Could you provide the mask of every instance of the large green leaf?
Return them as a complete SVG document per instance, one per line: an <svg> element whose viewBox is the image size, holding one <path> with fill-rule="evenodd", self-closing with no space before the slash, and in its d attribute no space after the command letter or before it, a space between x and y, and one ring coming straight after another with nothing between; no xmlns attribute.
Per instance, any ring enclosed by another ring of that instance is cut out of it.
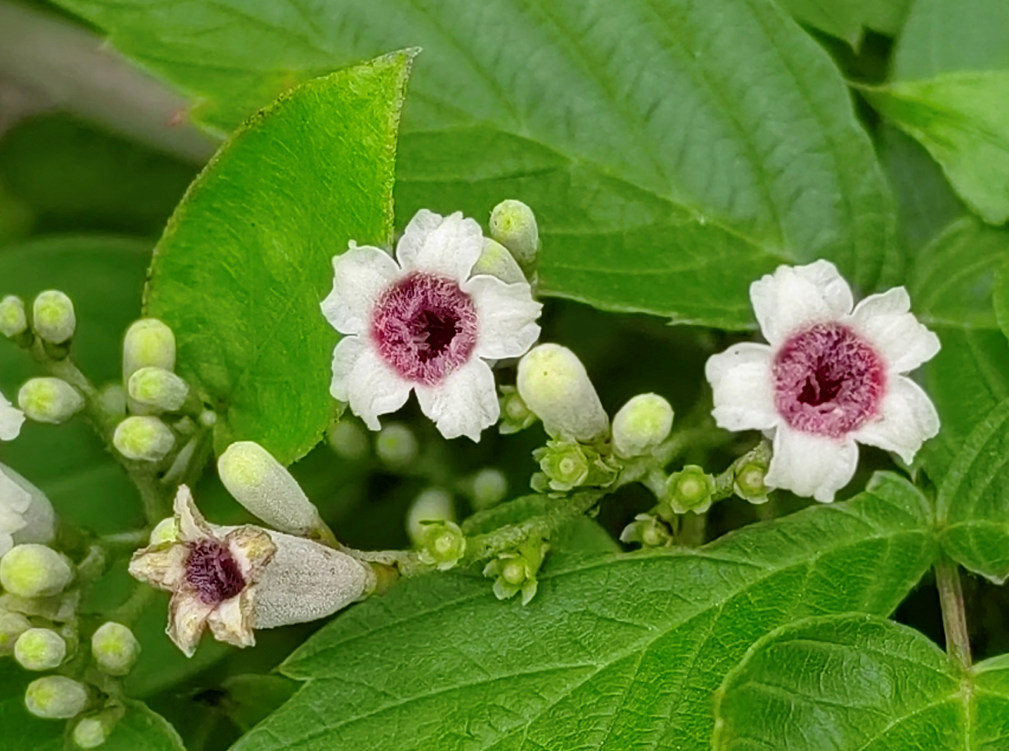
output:
<svg viewBox="0 0 1009 751"><path fill-rule="evenodd" d="M896 80L909 80L929 78L942 73L961 70L988 70L1009 69L1009 5L1002 0L913 0L893 58L893 75Z"/></svg>
<svg viewBox="0 0 1009 751"><path fill-rule="evenodd" d="M423 46L404 121L397 212L400 227L419 207L464 212L481 219L504 197L521 197L542 218L542 290L610 309L644 311L680 320L741 328L752 323L747 296L749 281L781 262L831 257L865 289L896 273L893 201L868 139L855 118L842 79L826 53L769 0L638 0L605 4L566 0L532 4L516 0L454 0L420 4L406 0L341 1L317 4L270 0L226 0L212 4L149 3L144 0L59 0L105 30L121 50L171 79L201 102L194 116L228 130L285 88L305 78L397 47Z"/></svg>
<svg viewBox="0 0 1009 751"><path fill-rule="evenodd" d="M918 631L874 616L846 615L814 618L777 629L752 647L742 664L728 675L717 696L718 719L712 747L716 751L749 751L757 749L787 749L791 751L902 751L921 748L930 751L996 751L1005 747L1009 699L1009 662L1003 657L977 664L967 675L954 666L936 646Z"/></svg>
<svg viewBox="0 0 1009 751"><path fill-rule="evenodd" d="M999 71L946 73L930 79L895 83L885 88L866 90L866 95L883 116L919 141L942 166L953 186L968 205L989 223L999 225L1009 220L1009 111L1004 104L1009 98L1009 70Z"/></svg>
<svg viewBox="0 0 1009 751"><path fill-rule="evenodd" d="M808 615L853 610L887 614L934 560L927 502L912 486L892 475L878 475L868 491L849 502L813 508L775 522L747 528L699 549L569 558L548 567L540 579L539 593L529 606L495 600L486 579L463 575L434 575L405 582L384 597L371 600L342 615L312 638L282 666L283 673L307 682L297 695L235 746L242 751L378 749L495 749L627 749L637 745L665 749L706 749L712 729L711 694L754 640L779 625Z"/></svg>
<svg viewBox="0 0 1009 751"><path fill-rule="evenodd" d="M193 378L202 395L219 414L215 438L218 448L240 439L256 440L287 464L303 455L317 442L332 418L334 405L328 391L332 351L339 336L322 316L318 305L332 287L332 256L345 250L352 239L362 244L389 245L392 231L392 189L397 128L412 52L400 52L305 84L256 117L223 147L190 189L157 247L146 295L147 313L171 324L178 342L178 371Z"/></svg>

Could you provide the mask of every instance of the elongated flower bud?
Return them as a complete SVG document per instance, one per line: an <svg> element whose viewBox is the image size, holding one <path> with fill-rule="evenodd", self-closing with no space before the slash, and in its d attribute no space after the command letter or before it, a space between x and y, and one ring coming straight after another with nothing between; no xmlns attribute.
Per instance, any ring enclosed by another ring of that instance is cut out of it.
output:
<svg viewBox="0 0 1009 751"><path fill-rule="evenodd" d="M537 346L524 356L518 366L517 386L520 395L529 408L542 420L545 429L551 435L589 442L605 434L609 427L608 417L582 363L572 351L560 345L550 343Z"/></svg>
<svg viewBox="0 0 1009 751"><path fill-rule="evenodd" d="M534 268L540 244L537 221L533 212L529 206L520 201L510 199L501 202L493 209L489 224L491 237L509 250L522 268L528 272Z"/></svg>
<svg viewBox="0 0 1009 751"><path fill-rule="evenodd" d="M15 658L25 669L33 671L42 671L54 669L62 663L66 655L67 649L66 643L62 637L53 630L42 628L32 628L21 634L16 643L14 652Z"/></svg>
<svg viewBox="0 0 1009 751"><path fill-rule="evenodd" d="M67 295L59 291L51 290L40 293L35 299L33 306L33 323L36 333L44 340L52 344L62 344L70 339L74 335L76 326L76 318L73 303Z"/></svg>
<svg viewBox="0 0 1009 751"><path fill-rule="evenodd" d="M0 464L0 556L5 555L15 544L34 543L50 543L55 535L55 514L51 504L43 492L7 466Z"/></svg>
<svg viewBox="0 0 1009 751"><path fill-rule="evenodd" d="M63 676L54 675L40 678L32 682L27 688L24 702L29 712L38 717L48 719L71 719L84 710L88 704L89 696L87 688L79 682Z"/></svg>
<svg viewBox="0 0 1009 751"><path fill-rule="evenodd" d="M628 458L645 455L649 453L668 437L673 423L673 410L668 401L654 393L637 395L628 401L616 414L613 421L612 432L614 451L621 457Z"/></svg>
<svg viewBox="0 0 1009 751"><path fill-rule="evenodd" d="M221 480L232 496L252 514L278 530L299 536L330 540L332 535L322 520L316 507L308 498L294 477L264 448L255 442L243 441L231 444L218 460L218 470Z"/></svg>
<svg viewBox="0 0 1009 751"><path fill-rule="evenodd" d="M138 369L130 378L128 384L128 392L131 399L145 406L164 411L173 412L181 408L189 394L189 386L185 381L169 370L159 367L149 366Z"/></svg>
<svg viewBox="0 0 1009 751"><path fill-rule="evenodd" d="M109 621L98 628L93 635L91 643L92 657L99 669L110 675L117 676L125 676L131 671L140 654L140 644L130 629L123 625L115 622Z"/></svg>
<svg viewBox="0 0 1009 751"><path fill-rule="evenodd" d="M157 462L164 458L175 446L175 437L170 428L158 418L150 416L131 416L122 421L114 432L113 443L117 450L127 458L140 461Z"/></svg>
<svg viewBox="0 0 1009 751"><path fill-rule="evenodd" d="M28 326L24 302L18 297L11 295L0 300L0 333L9 338L20 336L27 330Z"/></svg>
<svg viewBox="0 0 1009 751"><path fill-rule="evenodd" d="M19 406L26 416L34 421L53 424L59 424L66 421L83 408L85 401L78 391L68 383L58 378L47 377L29 379L21 388L18 395Z"/></svg>
<svg viewBox="0 0 1009 751"><path fill-rule="evenodd" d="M176 344L174 333L166 324L156 319L141 319L132 324L126 332L123 347L123 387L128 388L132 375L143 367L155 367L174 372L176 356ZM129 398L129 408L136 414L149 414L156 411L156 409Z"/></svg>
<svg viewBox="0 0 1009 751"><path fill-rule="evenodd" d="M509 250L497 241L490 239L485 239L483 252L471 270L471 276L482 275L489 275L494 276L509 284L520 282L525 283L527 280L522 270Z"/></svg>
<svg viewBox="0 0 1009 751"><path fill-rule="evenodd" d="M43 597L58 594L73 580L73 570L65 557L47 546L38 544L26 544L16 546L0 559L0 581L6 591L18 597L31 598Z"/></svg>

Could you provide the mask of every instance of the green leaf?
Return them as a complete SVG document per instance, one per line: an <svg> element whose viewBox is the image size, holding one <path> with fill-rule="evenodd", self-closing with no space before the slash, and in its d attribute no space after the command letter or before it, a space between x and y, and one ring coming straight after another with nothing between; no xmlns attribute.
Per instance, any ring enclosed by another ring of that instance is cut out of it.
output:
<svg viewBox="0 0 1009 751"><path fill-rule="evenodd" d="M397 189L397 224L402 227L418 208L463 212L483 220L502 198L519 197L538 212L544 243L541 268L542 291L611 310L648 312L681 321L737 328L751 326L748 283L781 263L831 258L864 289L874 288L898 275L892 198L870 143L854 115L847 90L828 54L767 0L642 0L603 4L566 0L531 5L517 0L456 0L419 4L405 0L341 1L310 5L259 0L230 0L184 8L135 0L59 0L107 31L120 50L165 75L202 102L195 115L228 130L287 86L305 78L393 48L417 45L424 47L404 121Z"/></svg>
<svg viewBox="0 0 1009 751"><path fill-rule="evenodd" d="M716 697L717 724L712 744L713 751L738 751L754 749L787 749L791 751L904 751L917 748L932 751L995 751L1005 746L1006 718L1009 714L1009 665L1004 657L980 663L964 676L930 640L911 628L869 615L843 615L813 618L775 630L753 646L742 663L727 676Z"/></svg>
<svg viewBox="0 0 1009 751"><path fill-rule="evenodd" d="M1006 399L978 424L957 455L940 488L937 507L940 523L940 538L949 555L968 569L1000 584L1009 578L1009 399Z"/></svg>
<svg viewBox="0 0 1009 751"><path fill-rule="evenodd" d="M899 30L911 0L778 0L796 20L844 41L856 49L861 45L864 27L886 34L893 35Z"/></svg>
<svg viewBox="0 0 1009 751"><path fill-rule="evenodd" d="M146 294L147 313L168 322L177 336L179 372L195 381L203 398L218 412L214 441L219 450L236 440L256 440L287 465L315 445L333 417L335 404L328 392L332 351L339 336L324 319L318 306L332 287L332 256L347 249L349 241L382 246L391 243L394 158L398 117L413 52L399 52L303 85L256 117L224 146L190 189L158 245Z"/></svg>
<svg viewBox="0 0 1009 751"><path fill-rule="evenodd" d="M279 675L245 674L231 676L222 683L224 694L217 706L242 732L246 732L273 712L293 696L298 687L297 682Z"/></svg>
<svg viewBox="0 0 1009 751"><path fill-rule="evenodd" d="M699 549L596 556L548 563L539 579L539 593L529 605L497 601L482 577L461 575L433 575L404 582L388 594L357 606L317 633L283 665L283 673L306 682L295 697L237 744L236 751L380 749L392 751L411 749L627 749L646 738L653 748L706 749L712 729L711 694L753 641L777 626L812 614L857 610L888 614L928 567L934 558L926 500L904 480L878 474L869 491L848 502L812 508L775 522L746 528Z"/></svg>
<svg viewBox="0 0 1009 751"><path fill-rule="evenodd" d="M1009 71L943 73L931 79L895 83L885 88L865 90L865 94L882 115L920 142L942 166L953 187L969 206L990 224L1001 225L1009 218L1009 110L1004 106L1009 97Z"/></svg>
<svg viewBox="0 0 1009 751"><path fill-rule="evenodd" d="M1009 69L1009 6L1002 0L914 0L893 56L893 75L896 80L909 80L929 78L951 71Z"/></svg>

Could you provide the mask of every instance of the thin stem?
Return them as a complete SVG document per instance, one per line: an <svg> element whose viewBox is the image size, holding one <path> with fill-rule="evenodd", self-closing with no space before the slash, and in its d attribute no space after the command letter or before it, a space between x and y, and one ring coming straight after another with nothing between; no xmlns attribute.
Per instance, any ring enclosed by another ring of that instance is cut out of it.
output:
<svg viewBox="0 0 1009 751"><path fill-rule="evenodd" d="M937 587L939 592L948 655L961 669L968 670L971 665L971 653L963 594L957 565L944 555L934 566Z"/></svg>
<svg viewBox="0 0 1009 751"><path fill-rule="evenodd" d="M130 627L140 616L156 595L156 590L146 584L137 583L130 596L120 605L108 614L108 619Z"/></svg>
<svg viewBox="0 0 1009 751"><path fill-rule="evenodd" d="M707 513L703 513L699 514L691 512L679 516L680 524L675 536L675 542L680 545L688 547L700 547L705 541Z"/></svg>

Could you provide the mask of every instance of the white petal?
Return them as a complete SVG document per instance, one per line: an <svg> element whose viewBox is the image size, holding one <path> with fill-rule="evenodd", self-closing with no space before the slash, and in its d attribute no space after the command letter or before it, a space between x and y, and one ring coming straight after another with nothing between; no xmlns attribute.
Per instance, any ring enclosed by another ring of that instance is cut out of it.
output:
<svg viewBox="0 0 1009 751"><path fill-rule="evenodd" d="M253 605L255 597L255 587L247 587L236 596L222 602L211 611L206 619L215 639L242 648L255 645L255 637L252 626Z"/></svg>
<svg viewBox="0 0 1009 751"><path fill-rule="evenodd" d="M25 420L25 416L21 410L16 408L0 393L0 440L9 441L15 439L19 434L21 428Z"/></svg>
<svg viewBox="0 0 1009 751"><path fill-rule="evenodd" d="M919 323L910 310L910 299L905 287L897 287L880 294L871 295L860 302L851 316L851 324L877 347L892 372L904 373L914 369L937 354L940 348L939 337Z"/></svg>
<svg viewBox="0 0 1009 751"><path fill-rule="evenodd" d="M773 455L765 481L768 487L782 488L804 497L813 496L817 501L828 503L833 501L835 493L850 481L856 469L858 458L857 444L850 437L839 441L832 439L800 432L783 425L777 429L773 442Z"/></svg>
<svg viewBox="0 0 1009 751"><path fill-rule="evenodd" d="M523 282L508 284L493 276L481 275L471 278L462 285L462 290L471 296L477 312L478 322L478 339L475 351L476 356L494 360L523 355L539 337L540 328L537 322L543 305L532 299L530 284Z"/></svg>
<svg viewBox="0 0 1009 751"><path fill-rule="evenodd" d="M11 535L7 533L0 532L0 559L13 548L13 539Z"/></svg>
<svg viewBox="0 0 1009 751"><path fill-rule="evenodd" d="M181 591L175 593L170 602L168 627L166 631L172 640L187 657L192 657L197 647L208 617L214 608L202 602L195 594Z"/></svg>
<svg viewBox="0 0 1009 751"><path fill-rule="evenodd" d="M333 378L330 391L335 398L348 402L353 412L362 419L371 430L380 430L379 415L394 412L402 407L408 399L412 384L403 379L384 363L370 343L362 337L348 336L341 340L335 348L333 359Z"/></svg>
<svg viewBox="0 0 1009 751"><path fill-rule="evenodd" d="M209 526L196 507L190 489L185 485L179 485L173 506L179 532L179 539L185 542L200 540L213 535Z"/></svg>
<svg viewBox="0 0 1009 751"><path fill-rule="evenodd" d="M482 252L484 240L481 228L475 220L464 218L459 211L443 219L437 215L422 211L411 221L397 247L397 258L404 271L423 271L445 276L461 281L467 278ZM435 226L432 217L438 217L439 223Z"/></svg>
<svg viewBox="0 0 1009 751"><path fill-rule="evenodd" d="M734 431L751 429L768 430L778 424L780 418L775 408L771 373L772 349L766 345L751 343L741 343L733 346L724 352L710 357L705 366L705 375L712 387L714 399L713 415L719 427Z"/></svg>
<svg viewBox="0 0 1009 751"><path fill-rule="evenodd" d="M855 440L896 453L909 465L924 441L935 436L940 426L938 414L930 399L918 385L905 376L891 376L881 407L881 418L865 425L854 433Z"/></svg>
<svg viewBox="0 0 1009 751"><path fill-rule="evenodd" d="M375 305L379 297L402 276L400 268L388 253L378 248L366 246L351 249L333 258L334 282L332 291L321 304L322 313L334 328L343 334L358 334L367 332Z"/></svg>
<svg viewBox="0 0 1009 751"><path fill-rule="evenodd" d="M439 385L431 387L418 385L416 389L419 403L424 414L431 418L445 438L453 438L464 435L477 442L483 429L492 425L498 420L500 413L493 374L489 364L475 357L448 375Z"/></svg>
<svg viewBox="0 0 1009 751"><path fill-rule="evenodd" d="M133 554L129 567L129 572L133 577L164 590L173 591L179 586L183 578L189 551L187 545L175 543L163 543L138 550Z"/></svg>
<svg viewBox="0 0 1009 751"><path fill-rule="evenodd" d="M821 260L805 266L779 266L773 275L767 275L750 285L750 294L756 317L766 339L772 344L780 344L796 329L819 322L841 318L851 312L853 301L851 290L832 263Z"/></svg>
<svg viewBox="0 0 1009 751"><path fill-rule="evenodd" d="M0 510L6 509L20 516L28 509L32 501L32 494L18 482L16 478L24 479L5 465L0 464Z"/></svg>

